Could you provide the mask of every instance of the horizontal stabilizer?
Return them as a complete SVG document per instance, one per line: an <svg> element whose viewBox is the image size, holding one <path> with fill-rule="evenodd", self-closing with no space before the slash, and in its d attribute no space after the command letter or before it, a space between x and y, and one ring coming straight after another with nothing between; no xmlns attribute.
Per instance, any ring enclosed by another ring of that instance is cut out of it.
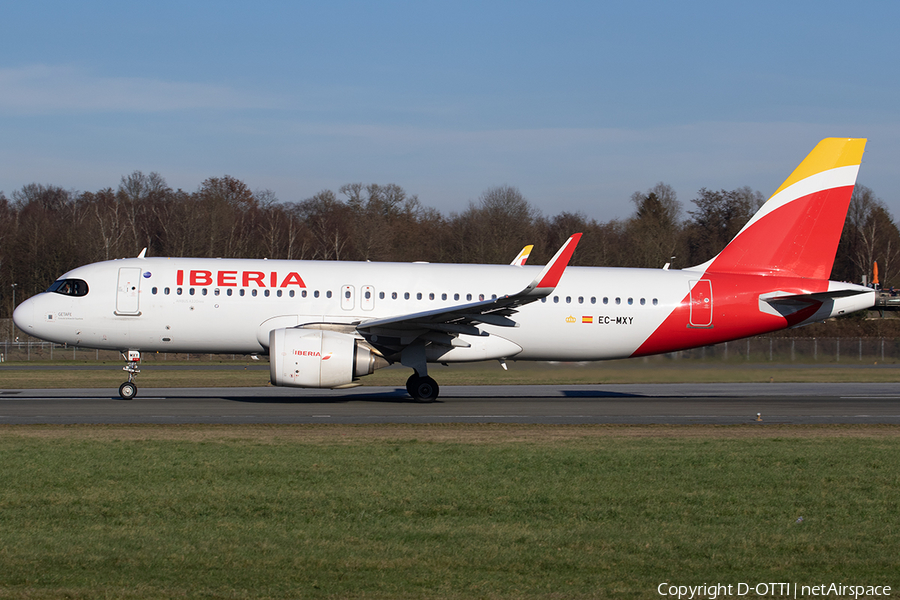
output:
<svg viewBox="0 0 900 600"><path fill-rule="evenodd" d="M874 306L875 298L874 290L866 287L849 284L841 284L841 287L822 292L808 293L793 293L781 291L770 292L759 296L759 311L773 315L786 317L806 308L816 305L827 305L833 307L838 307L836 314L848 312L848 307L853 306L852 310L860 310Z"/></svg>

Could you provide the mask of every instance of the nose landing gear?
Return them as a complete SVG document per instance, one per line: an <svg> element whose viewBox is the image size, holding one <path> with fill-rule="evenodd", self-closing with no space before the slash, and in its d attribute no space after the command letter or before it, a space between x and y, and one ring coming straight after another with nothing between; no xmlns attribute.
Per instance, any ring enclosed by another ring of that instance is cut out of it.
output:
<svg viewBox="0 0 900 600"><path fill-rule="evenodd" d="M123 357L126 361L126 365L122 369L128 373L128 380L119 386L119 395L124 400L131 400L137 395L137 387L134 381L135 376L140 372L139 366L140 358L140 352L131 350L126 353L122 353Z"/></svg>

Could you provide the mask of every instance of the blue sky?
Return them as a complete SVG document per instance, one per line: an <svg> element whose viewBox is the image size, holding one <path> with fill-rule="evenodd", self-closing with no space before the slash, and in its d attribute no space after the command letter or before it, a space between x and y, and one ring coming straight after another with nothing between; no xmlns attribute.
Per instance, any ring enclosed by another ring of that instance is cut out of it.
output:
<svg viewBox="0 0 900 600"><path fill-rule="evenodd" d="M445 214L462 210L491 186L514 185L545 215L577 210L601 221L630 215L629 195L661 181L672 185L687 210L699 187L731 189L747 185L769 196L823 136L869 137L860 177L900 217L895 166L900 162L900 44L895 37L900 5L893 2L627 2L265 2L35 2L5 6L0 49L0 187L7 194L32 181L90 191L117 186L121 177L135 170L160 172L172 187L194 190L207 177L230 174L256 189L271 189L283 201L297 201L350 182L396 183Z"/></svg>

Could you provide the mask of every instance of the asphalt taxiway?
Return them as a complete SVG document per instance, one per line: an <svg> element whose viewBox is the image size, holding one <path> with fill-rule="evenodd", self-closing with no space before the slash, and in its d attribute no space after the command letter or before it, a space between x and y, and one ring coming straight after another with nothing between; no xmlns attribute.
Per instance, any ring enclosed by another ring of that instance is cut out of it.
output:
<svg viewBox="0 0 900 600"><path fill-rule="evenodd" d="M549 424L742 424L746 423L833 424L900 424L900 384L869 383L763 384L643 384L547 386L445 386L437 402L423 403L412 401L401 387L362 387L346 390L312 390L266 387L230 388L140 388L138 397L130 401L120 400L115 389L0 390L0 424L250 424L331 423L354 424L389 423L526 423Z"/></svg>

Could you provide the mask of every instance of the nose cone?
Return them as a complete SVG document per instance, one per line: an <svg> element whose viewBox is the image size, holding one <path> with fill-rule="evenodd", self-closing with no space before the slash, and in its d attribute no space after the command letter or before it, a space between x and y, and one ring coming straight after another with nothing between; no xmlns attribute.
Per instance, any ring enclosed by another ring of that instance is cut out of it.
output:
<svg viewBox="0 0 900 600"><path fill-rule="evenodd" d="M13 320L16 326L25 333L33 335L34 333L34 316L35 302L31 299L27 299L18 306L14 311L13 316Z"/></svg>

